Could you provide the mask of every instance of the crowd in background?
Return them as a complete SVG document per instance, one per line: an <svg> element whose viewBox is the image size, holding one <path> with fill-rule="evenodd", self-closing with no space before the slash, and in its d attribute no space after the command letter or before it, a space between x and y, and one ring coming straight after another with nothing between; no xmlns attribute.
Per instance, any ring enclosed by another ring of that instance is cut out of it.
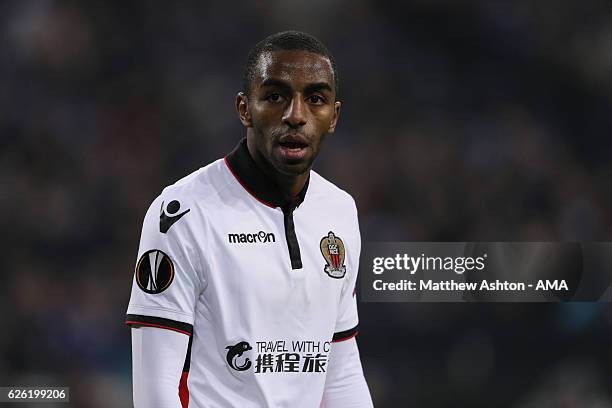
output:
<svg viewBox="0 0 612 408"><path fill-rule="evenodd" d="M249 48L268 34L287 29L305 30L319 37L334 52L340 72L341 117L336 133L328 138L314 169L356 197L363 241L610 241L612 217L612 4L605 0L488 1L416 0L405 2L290 0L231 2L86 2L41 0L0 3L0 211L2 215L0 297L3 314L0 336L0 385L39 384L70 385L73 407L129 407L131 399L130 330L123 325L142 220L147 207L163 187L229 152L245 134L234 110L234 97L241 87L242 68ZM612 309L606 304L392 304L362 303L360 345L364 367L377 407L610 407Z"/></svg>

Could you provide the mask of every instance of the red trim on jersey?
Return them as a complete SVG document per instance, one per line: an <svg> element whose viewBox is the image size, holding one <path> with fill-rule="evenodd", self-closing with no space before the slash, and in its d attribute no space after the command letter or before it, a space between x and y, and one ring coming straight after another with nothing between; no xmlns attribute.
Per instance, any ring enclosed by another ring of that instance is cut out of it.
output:
<svg viewBox="0 0 612 408"><path fill-rule="evenodd" d="M258 201L267 206L272 208L276 208L278 206L275 206L260 199L254 192L249 189L246 185L238 176L234 171L230 165L228 161L227 156L223 159L226 165L232 174L243 188Z"/></svg>
<svg viewBox="0 0 612 408"><path fill-rule="evenodd" d="M130 325L130 324L143 326L156 327L174 331L191 336L191 333L178 329L172 327L149 323L137 321L126 321L126 324Z"/></svg>
<svg viewBox="0 0 612 408"><path fill-rule="evenodd" d="M182 372L182 373L179 385L179 396L181 403L182 408L188 408L189 402L189 393L187 381L189 373L189 372L186 371Z"/></svg>
<svg viewBox="0 0 612 408"><path fill-rule="evenodd" d="M352 334L347 337L342 338L334 340L332 340L333 343L338 342L340 342L348 340L356 336L356 335L360 332L356 331L352 333Z"/></svg>

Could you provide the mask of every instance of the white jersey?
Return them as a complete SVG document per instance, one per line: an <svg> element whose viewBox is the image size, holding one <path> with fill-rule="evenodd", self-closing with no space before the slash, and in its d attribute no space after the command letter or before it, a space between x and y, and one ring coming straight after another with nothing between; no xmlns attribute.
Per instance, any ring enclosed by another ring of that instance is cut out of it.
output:
<svg viewBox="0 0 612 408"><path fill-rule="evenodd" d="M361 244L355 204L351 196L312 171L298 201L291 202L279 194L251 159L244 139L231 154L206 166L168 187L154 200L145 217L127 317L127 324L160 327L192 335L185 365L187 387L181 390L184 405L188 395L189 407L319 407L323 391L331 342L351 338L356 334L358 321L355 288Z"/></svg>

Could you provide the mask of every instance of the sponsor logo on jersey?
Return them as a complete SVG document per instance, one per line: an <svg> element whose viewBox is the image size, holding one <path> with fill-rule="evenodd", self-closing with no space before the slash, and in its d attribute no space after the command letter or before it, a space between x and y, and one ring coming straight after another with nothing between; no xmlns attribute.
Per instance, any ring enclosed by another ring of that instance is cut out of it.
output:
<svg viewBox="0 0 612 408"><path fill-rule="evenodd" d="M171 200L168 204L164 209L164 202L162 202L160 213L160 233L167 233L171 226L175 223L187 213L191 210L189 209L177 214L181 206L179 200Z"/></svg>
<svg viewBox="0 0 612 408"><path fill-rule="evenodd" d="M339 279L344 277L346 272L346 268L344 264L345 258L345 247L343 241L331 231L326 236L322 238L320 244L320 250L327 264L324 266L324 270L327 275L333 278Z"/></svg>
<svg viewBox="0 0 612 408"><path fill-rule="evenodd" d="M308 340L290 340L279 339L277 340L255 341L253 348L248 342L244 341L226 347L227 351L226 359L229 366L235 371L245 371L253 368L253 374L260 375L279 373L325 373L332 341ZM254 362L242 354L252 350L250 356Z"/></svg>
<svg viewBox="0 0 612 408"><path fill-rule="evenodd" d="M227 362L231 368L237 371L244 371L249 369L252 365L250 359L246 356L241 363L241 358L244 352L251 350L253 349L247 341L242 341L234 345L227 346L226 348L228 351L226 357Z"/></svg>
<svg viewBox="0 0 612 408"><path fill-rule="evenodd" d="M135 273L136 282L140 289L149 294L157 294L162 292L168 288L173 281L174 273L174 266L169 256L160 250L149 250L141 256L136 266Z"/></svg>
<svg viewBox="0 0 612 408"><path fill-rule="evenodd" d="M264 231L260 231L257 233L229 233L228 236L229 243L275 243L275 235L272 233L268 233Z"/></svg>

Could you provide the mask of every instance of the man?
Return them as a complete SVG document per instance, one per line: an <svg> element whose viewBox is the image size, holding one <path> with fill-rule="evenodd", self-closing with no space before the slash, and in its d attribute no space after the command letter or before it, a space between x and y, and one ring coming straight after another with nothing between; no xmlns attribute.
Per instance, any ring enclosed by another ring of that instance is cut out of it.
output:
<svg viewBox="0 0 612 408"><path fill-rule="evenodd" d="M258 43L249 54L244 77L244 91L237 95L236 108L247 135L229 155L197 171L165 189L152 204L145 217L127 320L132 329L134 402L137 407L211 407L372 407L372 403L362 370L355 338L358 320L354 288L358 269L360 238L354 199L310 169L326 135L335 131L341 104L337 100L338 76L333 57L321 42L307 34L293 31L275 34Z"/></svg>

